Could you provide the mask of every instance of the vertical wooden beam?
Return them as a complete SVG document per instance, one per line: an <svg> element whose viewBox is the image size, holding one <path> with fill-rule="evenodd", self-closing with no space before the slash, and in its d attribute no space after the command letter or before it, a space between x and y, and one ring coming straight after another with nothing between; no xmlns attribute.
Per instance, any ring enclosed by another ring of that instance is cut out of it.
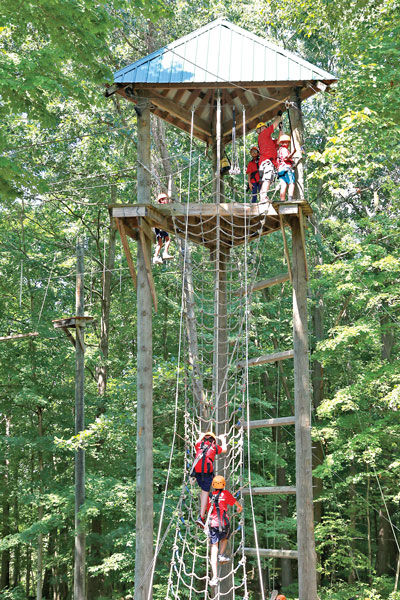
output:
<svg viewBox="0 0 400 600"><path fill-rule="evenodd" d="M284 245L284 252L287 263L289 278L290 282L292 282L292 272L288 247L284 225L283 218L284 217L280 214L279 213L280 226L282 234Z"/></svg>
<svg viewBox="0 0 400 600"><path fill-rule="evenodd" d="M300 88L295 88L292 93L290 99L294 106L289 109L289 114L292 131L292 143L298 153L304 147L304 127L301 107ZM304 163L302 159L300 159L296 168L296 179L295 198L302 200L305 198L304 189Z"/></svg>
<svg viewBox="0 0 400 600"><path fill-rule="evenodd" d="M151 600L152 594L150 589L151 570L150 565L153 557L153 417L152 362L152 301L149 280L146 270L145 255L150 262L151 248L150 239L138 239L137 268L137 422L136 505L135 599L136 600ZM137 201L141 204L150 204L150 119L149 100L140 96L137 103L137 135L138 139L137 152L138 161L137 174Z"/></svg>
<svg viewBox="0 0 400 600"><path fill-rule="evenodd" d="M85 600L85 565L86 543L84 526L79 516L79 512L85 500L85 450L79 447L75 453L75 526L74 579L74 600ZM77 319L76 324L77 343L75 345L75 436L83 431L85 426L84 419L84 328L80 328ZM84 316L84 239L78 239L76 249L77 262L76 267L76 316Z"/></svg>
<svg viewBox="0 0 400 600"><path fill-rule="evenodd" d="M306 269L299 218L295 217L291 220L292 234L293 322L294 362L295 427L296 454L297 520L298 562L299 600L317 600L317 582L313 511L312 464L311 425L311 401L309 367L309 356L307 314L307 292Z"/></svg>

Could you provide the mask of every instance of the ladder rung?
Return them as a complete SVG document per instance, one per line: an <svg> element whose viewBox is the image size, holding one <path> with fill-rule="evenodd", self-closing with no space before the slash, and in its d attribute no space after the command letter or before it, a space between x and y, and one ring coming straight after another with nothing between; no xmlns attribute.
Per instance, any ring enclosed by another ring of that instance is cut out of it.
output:
<svg viewBox="0 0 400 600"><path fill-rule="evenodd" d="M285 351L261 356L257 358L249 359L248 362L248 366L255 366L287 359L294 357L294 353L293 349ZM237 364L237 368L243 368L247 365L245 361L239 361Z"/></svg>
<svg viewBox="0 0 400 600"><path fill-rule="evenodd" d="M252 287L251 284L248 288L248 291L258 291L272 286L276 284L282 283L290 280L289 273L283 273L269 279L256 282ZM245 288L240 288L234 295L244 295L245 291Z"/></svg>
<svg viewBox="0 0 400 600"><path fill-rule="evenodd" d="M290 417L271 418L271 419L249 421L249 424L244 420L239 420L239 426L243 426L244 429L253 429L265 427L275 427L295 424L295 416L288 416Z"/></svg>
<svg viewBox="0 0 400 600"><path fill-rule="evenodd" d="M263 557L276 558L283 558L298 559L298 552L293 550L277 549L258 549L259 555ZM245 546L244 550L245 554L251 556L257 556L257 548L246 548Z"/></svg>
<svg viewBox="0 0 400 600"><path fill-rule="evenodd" d="M280 494L296 494L296 487L290 486L269 486L267 487L255 487L251 488L252 495L259 495ZM242 494L245 495L250 494L250 488L242 488Z"/></svg>

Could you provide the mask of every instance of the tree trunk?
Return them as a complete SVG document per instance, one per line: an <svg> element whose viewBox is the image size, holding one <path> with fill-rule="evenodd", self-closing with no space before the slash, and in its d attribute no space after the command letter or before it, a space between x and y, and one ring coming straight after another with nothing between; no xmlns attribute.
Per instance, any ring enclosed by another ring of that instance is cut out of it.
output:
<svg viewBox="0 0 400 600"><path fill-rule="evenodd" d="M379 512L378 519L378 534L376 560L376 575L381 576L387 574L393 575L395 570L396 548L387 512L385 507L382 507Z"/></svg>
<svg viewBox="0 0 400 600"><path fill-rule="evenodd" d="M42 600L42 581L43 559L43 534L39 532L37 546L37 579L36 600ZM39 477L39 493L41 497L43 492L42 483L43 461L43 454L40 449L38 453ZM39 406L37 410L38 418L38 436L40 440L43 436L43 409ZM38 522L43 521L44 510L43 505L39 505L38 512Z"/></svg>
<svg viewBox="0 0 400 600"><path fill-rule="evenodd" d="M354 550L355 544L356 520L356 516L357 508L355 504L356 496L356 491L353 479L356 474L356 470L355 468L354 461L352 461L350 467L350 473L352 480L349 487L350 497L350 505L349 510L350 524L349 528L351 556L353 557ZM356 573L354 569L355 568L351 568L348 577L348 583L353 584L356 579ZM352 562L354 563L354 559Z"/></svg>
<svg viewBox="0 0 400 600"><path fill-rule="evenodd" d="M97 380L98 392L100 396L104 396L106 392L107 379L108 373L109 341L109 327L111 296L111 287L112 275L115 264L116 234L116 230L115 226L112 222L109 229L108 249L107 258L104 257L105 263L104 269L101 308L100 343L100 352L101 360L100 364L97 368ZM116 204L116 194L115 185L111 185L111 203Z"/></svg>
<svg viewBox="0 0 400 600"><path fill-rule="evenodd" d="M13 576L13 587L15 587L19 584L21 575L20 571L21 565L21 546L19 545L15 547L14 555ZM18 497L16 493L14 499L14 531L17 532L19 531L19 508ZM14 477L14 482L17 489L18 489L18 469L17 469Z"/></svg>
<svg viewBox="0 0 400 600"><path fill-rule="evenodd" d="M25 588L25 592L27 597L29 597L30 593L31 580L32 554L31 549L27 547L26 554L26 569Z"/></svg>
<svg viewBox="0 0 400 600"><path fill-rule="evenodd" d="M100 344L100 363L96 369L97 381L97 386L99 395L104 398L106 393L108 374L109 342L109 330L111 299L111 286L113 270L115 265L116 237L116 228L112 222L109 229L109 233L107 257L104 257L105 263L104 269L101 305ZM91 566L101 563L102 557L101 547L102 525L102 517L101 513L93 518L91 523L92 543L90 548L88 557ZM88 574L87 587L87 596L88 600L96 600L103 592L104 579L102 574L94 575ZM111 203L116 204L116 192L115 185L111 185ZM98 417L105 412L105 402L103 402L99 408L97 415ZM103 442L100 440L98 445L100 448Z"/></svg>
<svg viewBox="0 0 400 600"><path fill-rule="evenodd" d="M42 591L43 596L46 600L50 600L53 594L53 577L52 568L47 566L44 573ZM53 558L55 550L55 542L56 530L50 532L49 537L47 551L47 555L50 560Z"/></svg>
<svg viewBox="0 0 400 600"><path fill-rule="evenodd" d="M5 467L4 471L3 482L2 515L2 537L4 538L10 534L10 515L9 492L9 459L5 458L4 463ZM1 566L0 589L5 589L10 587L10 550L9 549L2 551ZM5 421L5 437L10 438L10 419L7 415L4 417Z"/></svg>

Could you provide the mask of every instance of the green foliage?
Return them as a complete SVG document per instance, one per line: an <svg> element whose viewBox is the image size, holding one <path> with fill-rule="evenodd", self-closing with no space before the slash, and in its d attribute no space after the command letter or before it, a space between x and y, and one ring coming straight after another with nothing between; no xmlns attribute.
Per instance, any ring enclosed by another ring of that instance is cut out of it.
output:
<svg viewBox="0 0 400 600"><path fill-rule="evenodd" d="M400 525L399 462L400 417L399 328L400 285L398 152L400 108L397 76L399 24L397 0L342 2L270 0L160 3L118 0L110 2L45 0L41 4L1 2L2 25L0 32L0 241L0 335L38 330L40 337L0 345L0 452L7 462L0 465L3 528L0 552L10 551L12 572L20 550L21 582L29 559L35 571L38 534L44 535L44 569L54 569L67 599L73 575L73 455L78 446L86 449L87 489L81 516L87 528L89 578L99 577L104 598L120 598L131 593L134 581L136 412L136 299L119 242L112 281L107 392L99 398L95 372L103 358L99 346L99 325L86 331L86 429L76 437L73 426L74 380L73 346L50 322L74 311L75 241L78 233L87 236L85 299L87 310L100 324L104 249L108 251L109 203L134 201L136 190L136 116L127 102L103 99L102 90L113 71L221 15L243 27L277 42L340 76L336 90L305 103L307 194L315 212L308 231L311 367L318 363L323 367L323 395L313 413L313 437L322 450L322 459L313 473L322 481L322 517L316 528L322 600L379 599L400 600L392 585L397 553L389 530L385 539L388 555L385 576L377 575L387 508L397 533ZM157 525L168 468L174 413L176 380L185 383L184 367L177 373L181 274L174 266L154 273L160 308L154 319L154 505ZM251 356L291 347L292 307L289 283L253 296L248 349ZM289 485L295 485L295 448L292 428L282 428L278 439L272 430L252 432L251 463L253 485L275 485L278 475ZM250 375L249 392L252 419L293 414L293 372L290 364L253 369ZM259 546L296 545L295 499L290 497L283 515L281 498L254 498ZM256 254L259 280L284 271L280 233L265 237ZM184 424L179 411L177 440L166 503L166 520L174 516L182 484ZM166 149L174 158L175 172L188 165L189 139L172 127L166 127ZM165 599L171 545L169 537L159 556L154 598ZM0 592L1 599L27 598L22 586ZM210 161L201 158L200 187L209 179ZM246 542L252 543L252 518L245 504ZM152 147L153 164L159 178L164 176L161 158ZM323 306L322 335L315 327L316 310ZM10 504L10 524L5 528L5 500ZM257 598L258 582L251 580L250 597ZM205 148L195 141L194 152L201 157ZM262 564L273 578L274 566L266 561ZM188 173L182 170L182 189L186 190ZM287 598L296 598L295 586L288 589ZM200 259L203 251L196 247L192 259ZM152 194L158 191L159 182L152 180ZM39 435L39 414L43 419L43 432ZM248 559L249 573L257 561Z"/></svg>

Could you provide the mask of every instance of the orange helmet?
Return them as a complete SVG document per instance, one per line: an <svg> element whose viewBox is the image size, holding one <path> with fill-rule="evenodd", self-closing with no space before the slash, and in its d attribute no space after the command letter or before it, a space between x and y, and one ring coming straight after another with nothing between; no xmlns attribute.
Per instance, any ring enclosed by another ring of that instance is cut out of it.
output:
<svg viewBox="0 0 400 600"><path fill-rule="evenodd" d="M214 477L212 481L212 487L215 489L221 489L225 488L226 482L224 477L219 475L218 475Z"/></svg>
<svg viewBox="0 0 400 600"><path fill-rule="evenodd" d="M208 431L203 434L202 435L202 439L203 439L208 436L208 437L212 437L214 440L215 442L216 440L216 436L212 431Z"/></svg>
<svg viewBox="0 0 400 600"><path fill-rule="evenodd" d="M276 598L276 600L286 600L286 596L282 594L279 594Z"/></svg>
<svg viewBox="0 0 400 600"><path fill-rule="evenodd" d="M259 122L256 126L256 130L257 130L262 127L267 125L264 123L266 122Z"/></svg>

